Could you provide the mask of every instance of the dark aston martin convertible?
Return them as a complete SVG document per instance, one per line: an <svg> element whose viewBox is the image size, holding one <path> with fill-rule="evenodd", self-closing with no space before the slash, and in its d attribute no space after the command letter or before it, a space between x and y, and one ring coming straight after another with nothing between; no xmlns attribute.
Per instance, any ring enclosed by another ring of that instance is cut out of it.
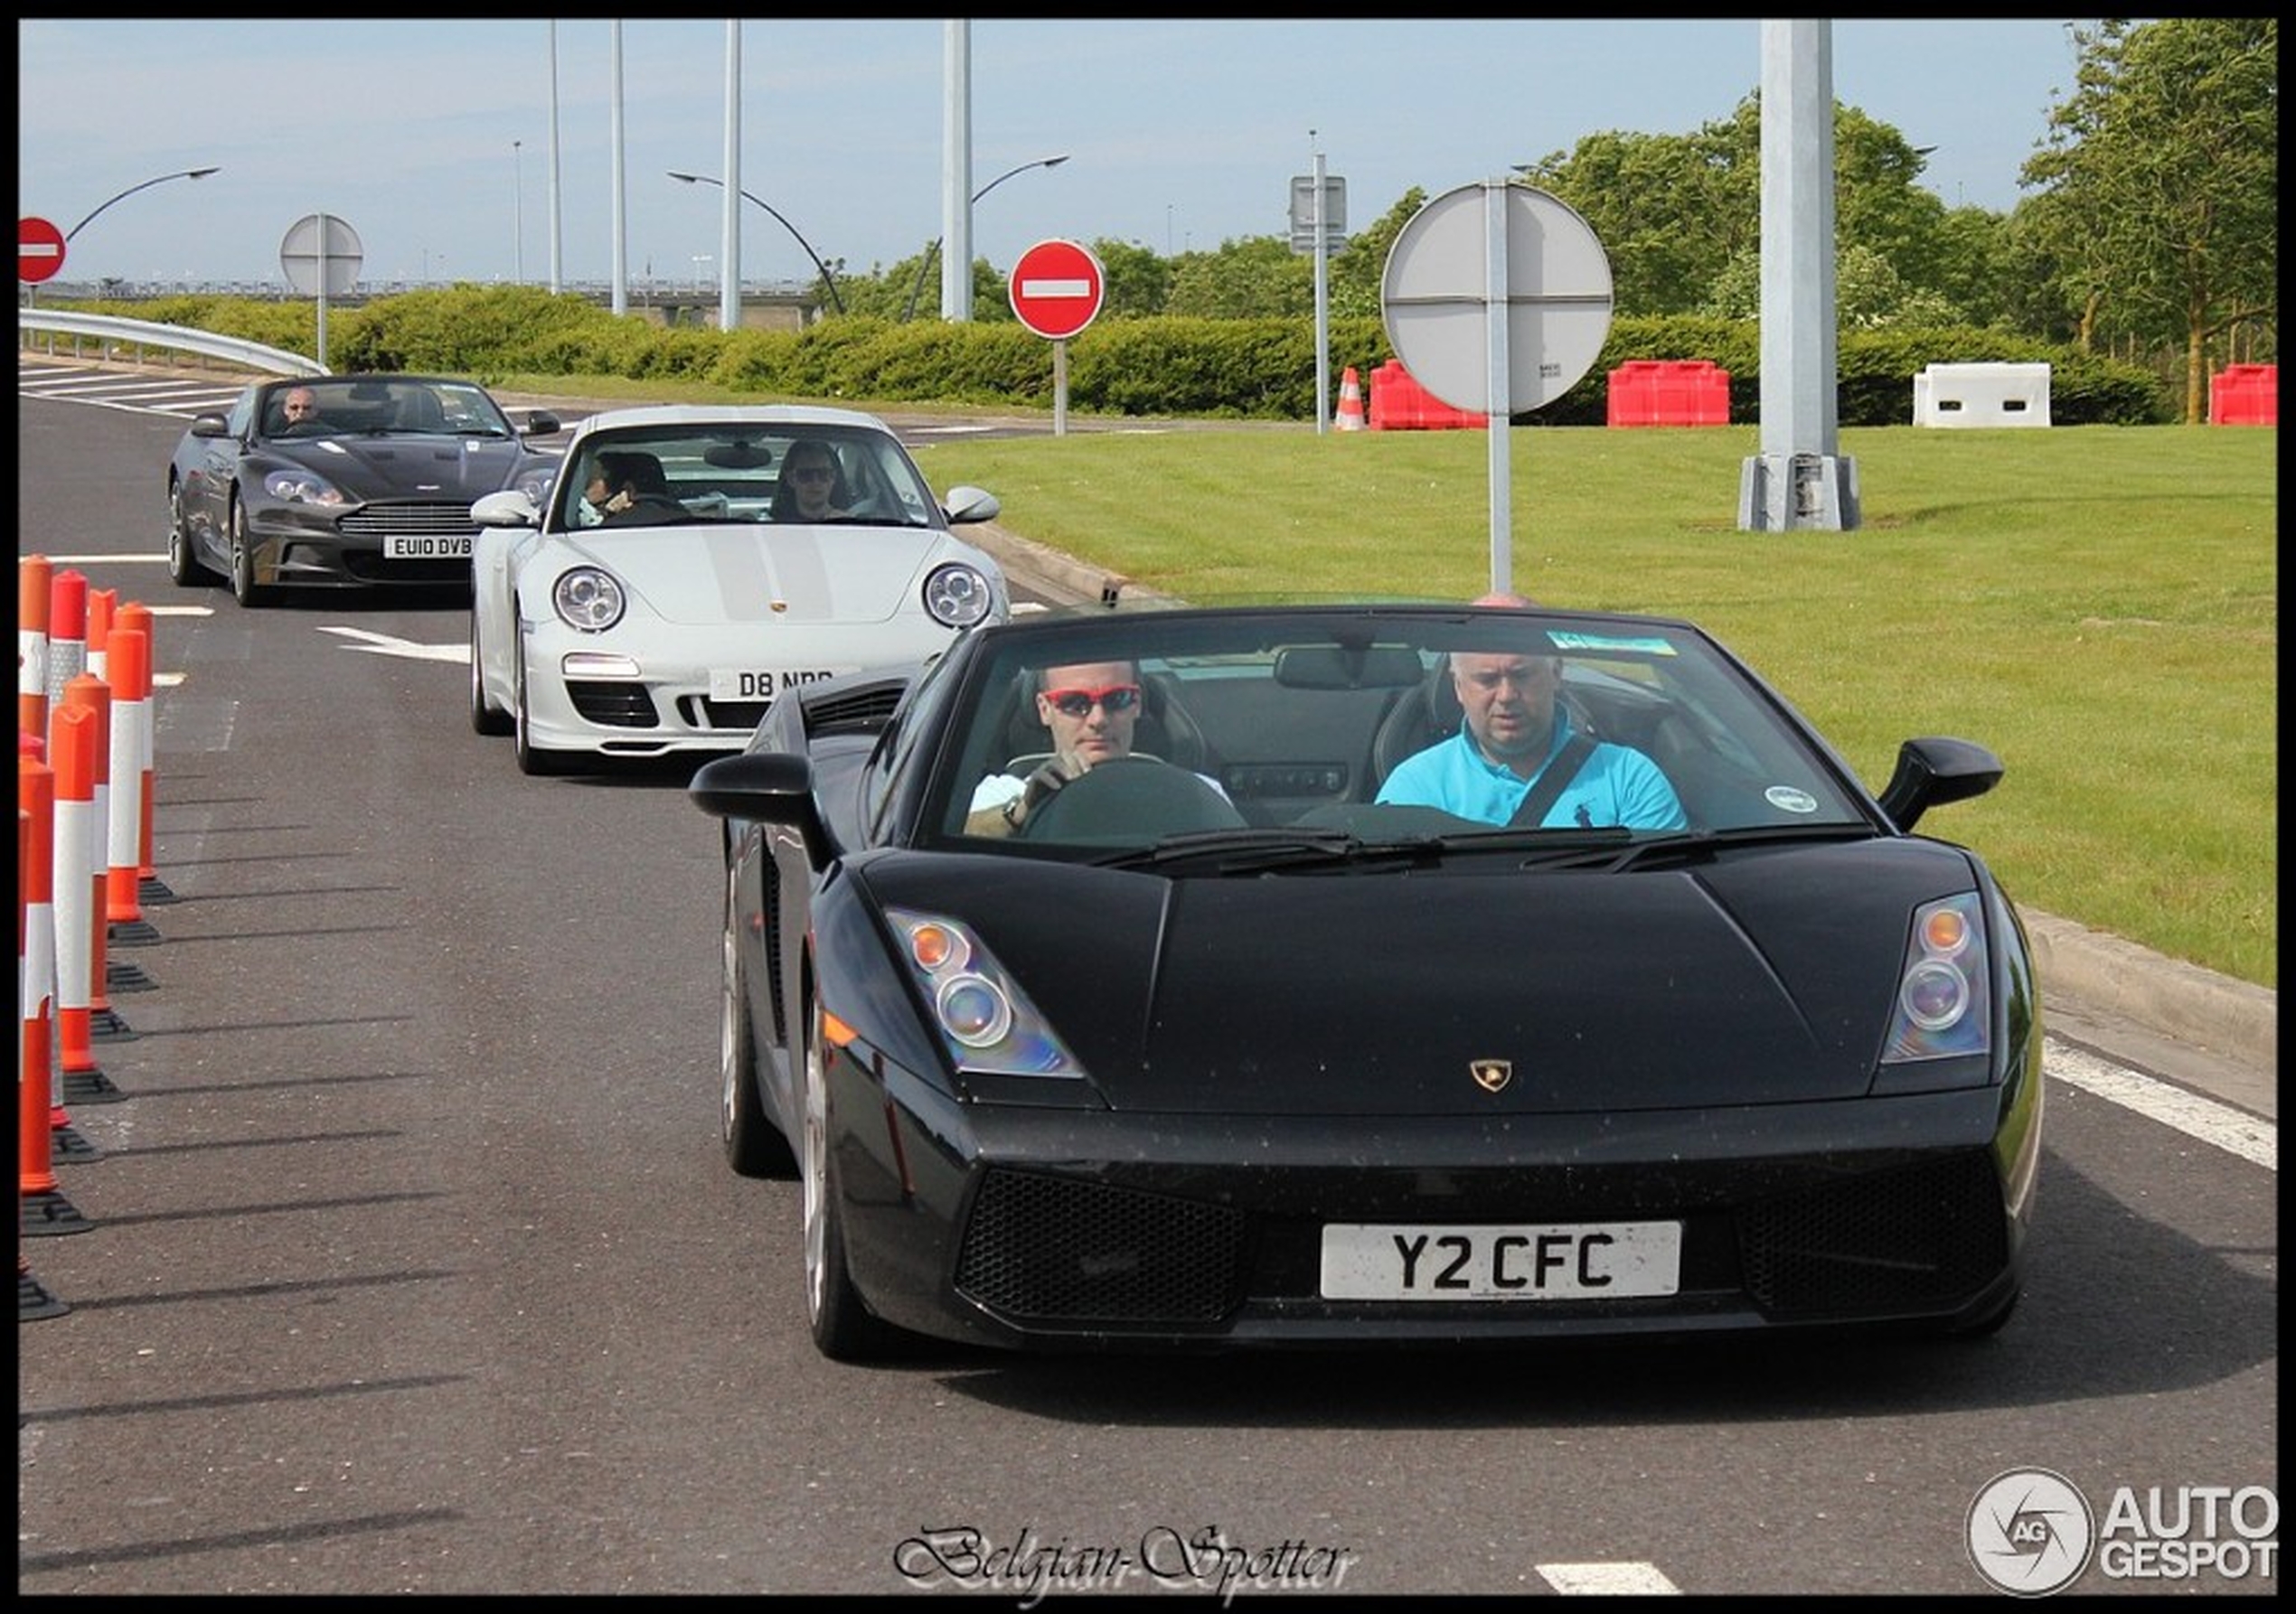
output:
<svg viewBox="0 0 2296 1614"><path fill-rule="evenodd" d="M825 1354L865 1359L917 1335L1016 1347L1215 1347L1859 1326L1982 1334L2015 1307L2038 1155L2042 1097L2039 992L2021 920L1974 852L1913 831L1928 809L1990 790L2002 766L1966 740L1908 739L1877 798L1783 698L1702 630L1678 620L1518 607L1313 605L1054 611L974 629L926 667L846 675L775 705L747 750L700 768L689 793L724 825L722 1140L737 1170L800 1178L810 1326Z"/></svg>
<svg viewBox="0 0 2296 1614"><path fill-rule="evenodd" d="M470 507L481 496L510 488L523 489L541 503L555 478L560 458L529 440L560 429L552 414L533 411L522 430L479 384L448 378L378 373L287 379L251 384L226 412L196 415L172 456L167 474L169 572L178 586L205 586L225 577L241 605L268 604L278 587L369 587L468 586L476 530Z"/></svg>

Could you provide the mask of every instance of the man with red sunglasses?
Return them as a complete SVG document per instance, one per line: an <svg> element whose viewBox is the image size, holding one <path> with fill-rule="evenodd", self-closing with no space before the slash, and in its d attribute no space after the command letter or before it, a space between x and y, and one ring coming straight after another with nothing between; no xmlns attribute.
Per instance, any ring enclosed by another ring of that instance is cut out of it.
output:
<svg viewBox="0 0 2296 1614"><path fill-rule="evenodd" d="M967 834L1007 836L1024 823L1029 813L1071 780L1102 762L1130 755L1143 699L1137 666L1128 661L1049 667L1039 672L1034 700L1037 715L1052 737L1052 755L1024 778L1005 773L984 778L974 793L966 824Z"/></svg>

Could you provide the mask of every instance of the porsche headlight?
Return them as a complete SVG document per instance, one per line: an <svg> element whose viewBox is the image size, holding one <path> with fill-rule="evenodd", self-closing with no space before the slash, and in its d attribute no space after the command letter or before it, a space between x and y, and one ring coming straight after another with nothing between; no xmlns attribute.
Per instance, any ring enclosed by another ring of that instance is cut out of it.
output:
<svg viewBox="0 0 2296 1614"><path fill-rule="evenodd" d="M936 567L925 581L922 596L924 605L933 620L944 626L960 629L974 626L987 617L993 606L993 592L987 577L973 565L954 562Z"/></svg>
<svg viewBox="0 0 2296 1614"><path fill-rule="evenodd" d="M1891 1031L1884 1054L1884 1063L1988 1053L1990 1044L1990 962L1980 896L1973 892L1922 906L1917 911L1901 973Z"/></svg>
<svg viewBox="0 0 2296 1614"><path fill-rule="evenodd" d="M552 590L553 605L562 621L576 630L588 633L606 632L622 618L627 604L623 587L612 575L598 568L584 566L571 568L559 577Z"/></svg>
<svg viewBox="0 0 2296 1614"><path fill-rule="evenodd" d="M265 477L264 487L268 496L282 502L334 506L351 502L348 497L327 480L315 472L298 466L270 471Z"/></svg>
<svg viewBox="0 0 2296 1614"><path fill-rule="evenodd" d="M889 909L887 915L900 949L932 1009L933 1019L955 1064L973 1072L1056 1077L1081 1077L1081 1068L1053 1029L967 927L957 922L910 910Z"/></svg>

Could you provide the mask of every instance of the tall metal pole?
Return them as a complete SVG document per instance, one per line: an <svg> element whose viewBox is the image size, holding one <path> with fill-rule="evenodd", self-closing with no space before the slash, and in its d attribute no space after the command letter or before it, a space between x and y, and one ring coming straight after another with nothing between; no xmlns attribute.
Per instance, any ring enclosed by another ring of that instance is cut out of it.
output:
<svg viewBox="0 0 2296 1614"><path fill-rule="evenodd" d="M971 136L969 65L969 20L945 21L944 247L942 261L942 310L944 318L969 322L973 308L973 255L971 224Z"/></svg>
<svg viewBox="0 0 2296 1614"><path fill-rule="evenodd" d="M1855 529L1860 522L1854 460L1838 456L1833 92L1830 70L1830 23L1821 20L1764 21L1761 24L1761 133L1760 454L1742 464L1738 525L1742 530Z"/></svg>
<svg viewBox="0 0 2296 1614"><path fill-rule="evenodd" d="M550 146L548 178L548 204L550 221L550 289L554 296L562 290L562 235L557 38L555 19L549 22Z"/></svg>
<svg viewBox="0 0 2296 1614"><path fill-rule="evenodd" d="M739 102L740 21L727 21L724 174L720 323L720 329L729 333L740 327L739 189Z"/></svg>
<svg viewBox="0 0 2296 1614"><path fill-rule="evenodd" d="M1314 193L1313 222L1314 235L1313 281L1316 352L1316 428L1319 436L1328 432L1330 421L1330 368L1328 258L1326 226L1326 159L1320 148L1313 145L1316 132L1311 128Z"/></svg>
<svg viewBox="0 0 2296 1614"><path fill-rule="evenodd" d="M513 139L514 176L513 249L513 282L523 285L522 242L522 140Z"/></svg>
<svg viewBox="0 0 2296 1614"><path fill-rule="evenodd" d="M616 19L610 23L610 156L612 313L626 314L628 307L623 82L622 22Z"/></svg>

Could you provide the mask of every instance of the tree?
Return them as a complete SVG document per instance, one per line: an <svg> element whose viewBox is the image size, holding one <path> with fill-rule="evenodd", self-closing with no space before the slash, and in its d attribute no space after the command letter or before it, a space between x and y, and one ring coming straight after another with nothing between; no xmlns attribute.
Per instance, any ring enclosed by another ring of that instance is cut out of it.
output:
<svg viewBox="0 0 2296 1614"><path fill-rule="evenodd" d="M2276 323L2277 156L2277 23L2262 18L2172 18L2137 24L2117 20L2073 33L2078 54L2075 89L2050 116L2047 144L2026 164L2022 182L2041 191L2028 202L2028 236L2056 260L2059 296L2079 310L2084 340L2121 333L2183 347L2187 423L2204 419L2210 344L2244 323Z"/></svg>

